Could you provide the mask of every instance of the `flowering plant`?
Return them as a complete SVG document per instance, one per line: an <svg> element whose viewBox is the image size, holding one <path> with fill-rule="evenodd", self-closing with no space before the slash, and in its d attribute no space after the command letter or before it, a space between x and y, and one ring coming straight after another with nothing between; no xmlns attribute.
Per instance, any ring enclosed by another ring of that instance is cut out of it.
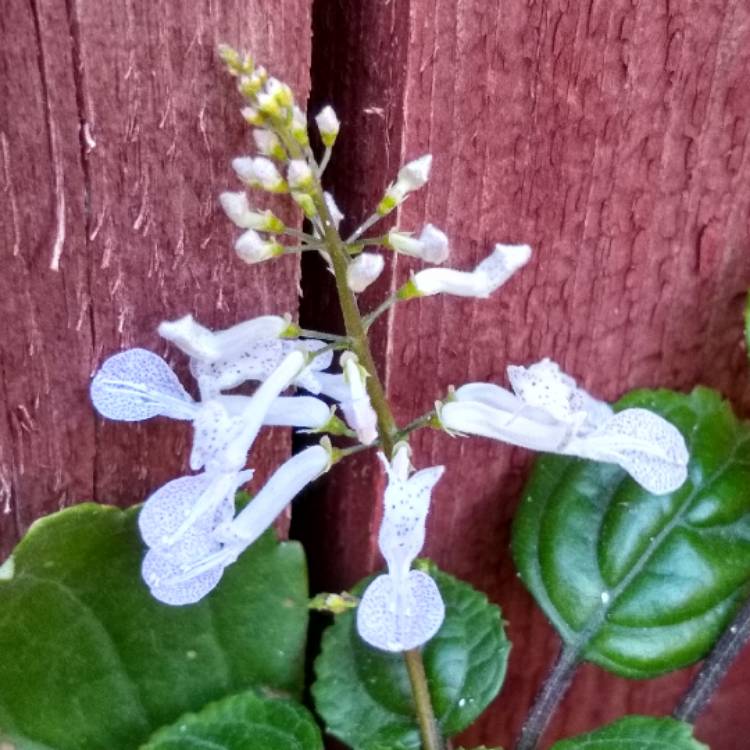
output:
<svg viewBox="0 0 750 750"><path fill-rule="evenodd" d="M160 416L192 422L191 474L173 479L147 497L136 522L145 550L140 571L152 597L162 604L187 609L219 595L232 568L268 542L267 529L303 489L352 454L373 449L387 478L378 543L387 569L350 593L317 596L312 606L338 616L325 638L313 690L316 706L329 731L355 748L445 747L445 736L467 728L501 688L508 648L498 610L474 591L417 557L424 545L431 495L444 473L444 466L415 466L409 436L421 429L437 429L461 439L478 436L553 455L539 461L515 524L514 554L522 578L560 633L565 647L518 740L518 750L534 749L576 666L585 659L627 676L646 677L693 662L708 651L738 604L750 573L750 551L743 535L750 515L733 490L710 496L706 489L722 472L748 461L743 431L712 394L637 394L614 408L590 395L550 359L506 369L510 389L496 382L449 385L435 407L404 426L395 421L369 345L368 328L394 305L435 294L485 298L495 293L533 258L530 245L497 243L473 270L449 269L450 240L431 223L413 233L397 228L378 235L370 231L429 181L432 156L421 156L404 165L369 214L349 236L341 235L342 214L323 180L341 124L331 106L314 116L321 153L312 149L306 117L288 86L236 51L223 46L220 55L236 82L258 154L239 156L231 163L243 189L220 194L219 201L228 218L242 231L233 246L239 259L250 266L291 253L318 252L334 276L346 334L305 330L289 316L267 314L220 331L210 331L190 315L159 325L160 335L187 356L200 399L194 400L164 359L139 347L116 353L103 362L89 387L94 408L107 419L137 421ZM263 426L288 426L314 435L309 445L281 464L249 502L238 502L238 491L253 477L246 461ZM676 720L630 717L588 736L561 743L559 749L606 742L663 737L676 748L699 748L687 725ZM370 312L362 314L357 296L379 278L387 253L404 253L426 264ZM182 725L215 743L236 711L277 716L255 692L243 704L229 703L189 718ZM250 205L247 190L289 195L306 217L305 230L289 226L269 210ZM677 594L638 577L674 575L690 551L709 572L698 585L692 578ZM719 471L705 454L700 438L722 418L732 434ZM737 527L721 541L734 551L731 565L717 558L712 528L734 511ZM445 657L459 627L466 630L450 653L466 667L458 692L445 688L459 669ZM382 700L366 695L362 682L378 682L406 696ZM10 739L37 736L16 718L7 727ZM309 722L296 703L277 723ZM691 692L676 717L693 720L697 704ZM167 746L175 730L162 730L145 747ZM660 621L659 594L670 600L671 616ZM320 742L313 726L299 747L315 747ZM611 547L593 550L590 540L608 534ZM668 629L668 637L644 632L656 625ZM5 575L15 580L13 557ZM626 499L610 502L621 487ZM254 383L254 391L230 392Z"/></svg>

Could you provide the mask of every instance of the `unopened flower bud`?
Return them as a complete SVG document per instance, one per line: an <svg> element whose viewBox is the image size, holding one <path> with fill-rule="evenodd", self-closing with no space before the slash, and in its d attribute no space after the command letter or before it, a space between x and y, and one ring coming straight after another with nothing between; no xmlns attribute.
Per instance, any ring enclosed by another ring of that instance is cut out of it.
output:
<svg viewBox="0 0 750 750"><path fill-rule="evenodd" d="M398 173L396 182L389 187L377 207L376 212L381 215L387 215L406 198L408 194L423 187L428 180L433 156L427 154L404 165Z"/></svg>
<svg viewBox="0 0 750 750"><path fill-rule="evenodd" d="M232 167L241 179L251 185L260 187L270 192L286 192L287 186L276 167L267 157L239 157L232 160Z"/></svg>
<svg viewBox="0 0 750 750"><path fill-rule="evenodd" d="M384 260L381 255L374 253L360 253L350 264L347 269L347 282L348 286L353 292L358 293L363 291L378 278L382 271L384 266Z"/></svg>
<svg viewBox="0 0 750 750"><path fill-rule="evenodd" d="M279 159L284 159L286 155L285 151L278 137L272 131L265 129L257 128L253 130L253 137L257 150L265 156L272 157Z"/></svg>
<svg viewBox="0 0 750 750"><path fill-rule="evenodd" d="M284 253L284 247L274 240L264 240L254 229L249 229L237 239L234 246L238 256L246 263L252 264L264 261Z"/></svg>
<svg viewBox="0 0 750 750"><path fill-rule="evenodd" d="M333 146L340 129L340 122L335 112L331 106L325 106L315 118L319 133L322 141L325 146L329 148Z"/></svg>
<svg viewBox="0 0 750 750"><path fill-rule="evenodd" d="M255 107L246 106L241 109L240 112L242 116L248 124L256 126L263 126L266 122L265 118Z"/></svg>
<svg viewBox="0 0 750 750"><path fill-rule="evenodd" d="M314 179L312 171L306 161L299 159L294 159L289 162L287 173L287 178L290 189L297 191L309 193L314 187Z"/></svg>
<svg viewBox="0 0 750 750"><path fill-rule="evenodd" d="M313 199L309 193L297 191L292 191L291 195L293 199L300 207L308 219L312 219L319 215Z"/></svg>
<svg viewBox="0 0 750 750"><path fill-rule="evenodd" d="M448 239L444 233L431 224L427 224L417 238L394 229L388 233L388 245L399 252L419 258L431 264L441 264L449 257L449 246Z"/></svg>
<svg viewBox="0 0 750 750"><path fill-rule="evenodd" d="M230 74L235 76L252 73L253 69L253 62L252 57L248 54L242 56L239 52L228 45L221 43L218 47L218 53L220 58L227 67Z"/></svg>
<svg viewBox="0 0 750 750"><path fill-rule="evenodd" d="M254 98L262 88L268 77L267 71L264 67L260 66L248 74L241 76L238 83L238 87L241 94L248 99Z"/></svg>
<svg viewBox="0 0 750 750"><path fill-rule="evenodd" d="M241 228L277 233L283 232L285 224L269 210L258 212L250 210L247 196L243 190L236 192L224 192L219 197L220 204L227 215L234 224Z"/></svg>
<svg viewBox="0 0 750 750"><path fill-rule="evenodd" d="M295 105L293 105L291 113L291 118L290 129L292 134L295 139L301 146L306 147L309 145L309 140L307 128L307 122L305 114Z"/></svg>

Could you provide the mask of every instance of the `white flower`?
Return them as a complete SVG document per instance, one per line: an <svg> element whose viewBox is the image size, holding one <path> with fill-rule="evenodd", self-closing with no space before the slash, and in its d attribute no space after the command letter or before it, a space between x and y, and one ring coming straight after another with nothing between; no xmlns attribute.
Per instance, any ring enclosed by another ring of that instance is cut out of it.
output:
<svg viewBox="0 0 750 750"><path fill-rule="evenodd" d="M594 399L582 389L554 363L546 359L528 368L519 367L507 368L514 393L490 383L470 383L455 391L452 400L438 406L439 418L445 430L484 436L532 449L618 464L649 492L662 495L677 490L687 478L688 452L682 435L672 424L649 410L634 407L615 414L608 405Z"/></svg>
<svg viewBox="0 0 750 750"><path fill-rule="evenodd" d="M317 127L324 145L329 148L333 146L340 129L340 122L335 112L331 106L325 106L315 117Z"/></svg>
<svg viewBox="0 0 750 750"><path fill-rule="evenodd" d="M247 229L235 242L234 247L237 254L240 259L249 264L253 264L264 261L283 254L285 248L279 243L274 240L264 240L254 229Z"/></svg>
<svg viewBox="0 0 750 750"><path fill-rule="evenodd" d="M314 181L312 171L306 161L299 159L294 159L289 162L287 173L287 180L290 188L297 191L308 192L314 187Z"/></svg>
<svg viewBox="0 0 750 750"><path fill-rule="evenodd" d="M191 357L190 366L191 372L198 382L202 398L206 400L213 398L223 390L232 389L248 380L265 380L289 352L297 350L313 353L327 345L323 342L313 339L294 339L280 338L289 328L289 319L279 316L263 316L243 322L223 331L212 332L199 324L189 315L176 321L161 323L158 333L174 343ZM328 368L332 361L332 351L315 357L295 379L295 384L315 394L322 392L317 373Z"/></svg>
<svg viewBox="0 0 750 750"><path fill-rule="evenodd" d="M289 326L288 318L275 315L260 316L243 322L221 331L213 332L200 324L190 314L174 321L164 321L157 327L160 336L170 341L191 357L209 362L230 358L242 353L246 347L259 341L279 338Z"/></svg>
<svg viewBox="0 0 750 750"><path fill-rule="evenodd" d="M278 468L260 491L233 521L224 524L216 530L216 537L232 544L240 543L246 546L255 541L304 487L329 469L332 463L331 450L321 444L306 449L293 456Z"/></svg>
<svg viewBox="0 0 750 750"><path fill-rule="evenodd" d="M256 147L261 154L265 156L283 159L286 155L282 145L275 133L269 130L262 128L255 128L252 133Z"/></svg>
<svg viewBox="0 0 750 750"><path fill-rule="evenodd" d="M232 167L241 179L251 185L260 187L271 192L285 192L286 184L272 161L265 157L258 157L239 157L232 160Z"/></svg>
<svg viewBox="0 0 750 750"><path fill-rule="evenodd" d="M388 233L388 244L399 252L418 258L432 264L441 264L449 257L449 243L446 235L431 224L426 224L418 238L414 238L409 234L393 229Z"/></svg>
<svg viewBox="0 0 750 750"><path fill-rule="evenodd" d="M357 609L357 630L365 641L379 649L395 652L417 648L434 636L444 619L445 609L440 593L431 577L420 571L411 570L411 565L424 543L426 521L432 489L443 474L444 467L438 466L424 469L410 476L409 448L402 443L396 448L391 465L380 455L388 474L388 484L384 498L384 513L378 539L380 549L387 562L388 573L379 576L369 584Z"/></svg>
<svg viewBox="0 0 750 750"><path fill-rule="evenodd" d="M93 378L90 389L92 401L98 412L108 418L127 421L138 421L161 415L193 422L195 434L190 460L191 469L197 470L205 466L210 471L238 471L244 465L247 454L261 426L300 422L297 426L317 428L324 426L330 419L330 411L324 403L316 399L314 405L307 400L295 405L284 402L279 406L274 405L280 393L298 377L305 365L305 355L299 351L290 351L267 376L252 396L211 398L201 403L194 402L166 362L156 355L144 349L130 349L110 357Z"/></svg>
<svg viewBox="0 0 750 750"><path fill-rule="evenodd" d="M220 194L219 199L221 205L228 218L237 226L241 228L278 233L283 231L285 227L284 223L269 210L258 212L251 210L246 193L242 191L232 192L227 191Z"/></svg>
<svg viewBox="0 0 750 750"><path fill-rule="evenodd" d="M427 154L406 164L400 169L395 182L387 189L376 210L379 215L386 215L402 202L410 193L423 187L428 182L432 161L432 156Z"/></svg>
<svg viewBox="0 0 750 750"><path fill-rule="evenodd" d="M415 296L428 296L440 293L471 297L486 298L509 279L515 272L527 263L531 255L531 248L527 245L507 245L497 244L491 255L478 264L474 271L464 272L452 269L432 268L419 271L412 278L409 283L415 291Z"/></svg>
<svg viewBox="0 0 750 750"><path fill-rule="evenodd" d="M362 292L379 277L384 267L384 259L380 254L363 252L356 257L349 265L347 269L347 284L350 289L356 293Z"/></svg>
<svg viewBox="0 0 750 750"><path fill-rule="evenodd" d="M367 373L359 364L357 357L351 352L347 351L341 357L340 361L343 368L344 378L349 390L347 397L340 402L341 408L347 422L355 431L360 442L366 445L373 443L378 438L377 427L377 416L372 407L365 385Z"/></svg>

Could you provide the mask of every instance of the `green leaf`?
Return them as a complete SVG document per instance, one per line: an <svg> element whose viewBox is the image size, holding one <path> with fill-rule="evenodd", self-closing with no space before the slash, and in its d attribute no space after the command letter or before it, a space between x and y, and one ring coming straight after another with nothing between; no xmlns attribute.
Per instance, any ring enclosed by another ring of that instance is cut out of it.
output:
<svg viewBox="0 0 750 750"><path fill-rule="evenodd" d="M226 698L211 704L198 713L182 716L172 725L156 732L140 750L267 750L323 750L321 735L313 717L304 707L294 701L265 698L253 692L247 692Z"/></svg>
<svg viewBox="0 0 750 750"><path fill-rule="evenodd" d="M636 391L621 401L617 408L640 406L658 412L675 424L686 438L691 455L688 481L675 493L654 497L641 488L616 466L557 456L545 456L537 460L513 526L513 555L523 580L572 652L624 677L647 678L696 662L708 651L747 592L750 567L750 428L737 420L716 392L700 387L688 395L665 391Z"/></svg>
<svg viewBox="0 0 750 750"><path fill-rule="evenodd" d="M627 716L611 724L589 733L555 743L550 750L708 750L708 746L701 743L693 738L691 725L669 718L662 718L635 716Z"/></svg>
<svg viewBox="0 0 750 750"><path fill-rule="evenodd" d="M198 605L171 608L152 599L139 574L143 551L136 528L137 509L124 510L84 503L36 522L0 571L0 591L0 733L21 748L43 747L58 750L131 750L162 725L219 697L255 686L297 695L301 692L307 617L307 582L303 552L297 543L278 544L271 532L260 539L226 572L218 588Z"/></svg>
<svg viewBox="0 0 750 750"><path fill-rule="evenodd" d="M328 731L356 750L373 750L378 747L394 750L419 748L420 743L408 676L402 655L385 653L369 646L358 637L353 611L338 616L324 634L321 653L315 663L317 679L312 690L317 710L325 720ZM437 583L446 605L446 618L439 632L424 648L423 655L433 706L442 731L447 736L453 735L470 726L496 695L503 683L510 646L503 629L499 608L489 603L486 597L466 584L430 566L429 571ZM354 591L362 591L370 579L359 583Z"/></svg>

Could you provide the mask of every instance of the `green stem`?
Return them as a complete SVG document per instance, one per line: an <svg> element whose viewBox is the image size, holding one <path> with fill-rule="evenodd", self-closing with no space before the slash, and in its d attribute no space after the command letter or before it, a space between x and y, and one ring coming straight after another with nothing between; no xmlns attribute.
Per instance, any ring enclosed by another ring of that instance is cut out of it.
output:
<svg viewBox="0 0 750 750"><path fill-rule="evenodd" d="M421 733L423 750L443 750L443 743L434 714L431 703L425 671L420 649L413 649L403 653L412 689L416 711Z"/></svg>
<svg viewBox="0 0 750 750"><path fill-rule="evenodd" d="M364 317L364 325L367 330L379 317L390 309L394 305L401 299L396 295L391 295L384 300L378 307Z"/></svg>

